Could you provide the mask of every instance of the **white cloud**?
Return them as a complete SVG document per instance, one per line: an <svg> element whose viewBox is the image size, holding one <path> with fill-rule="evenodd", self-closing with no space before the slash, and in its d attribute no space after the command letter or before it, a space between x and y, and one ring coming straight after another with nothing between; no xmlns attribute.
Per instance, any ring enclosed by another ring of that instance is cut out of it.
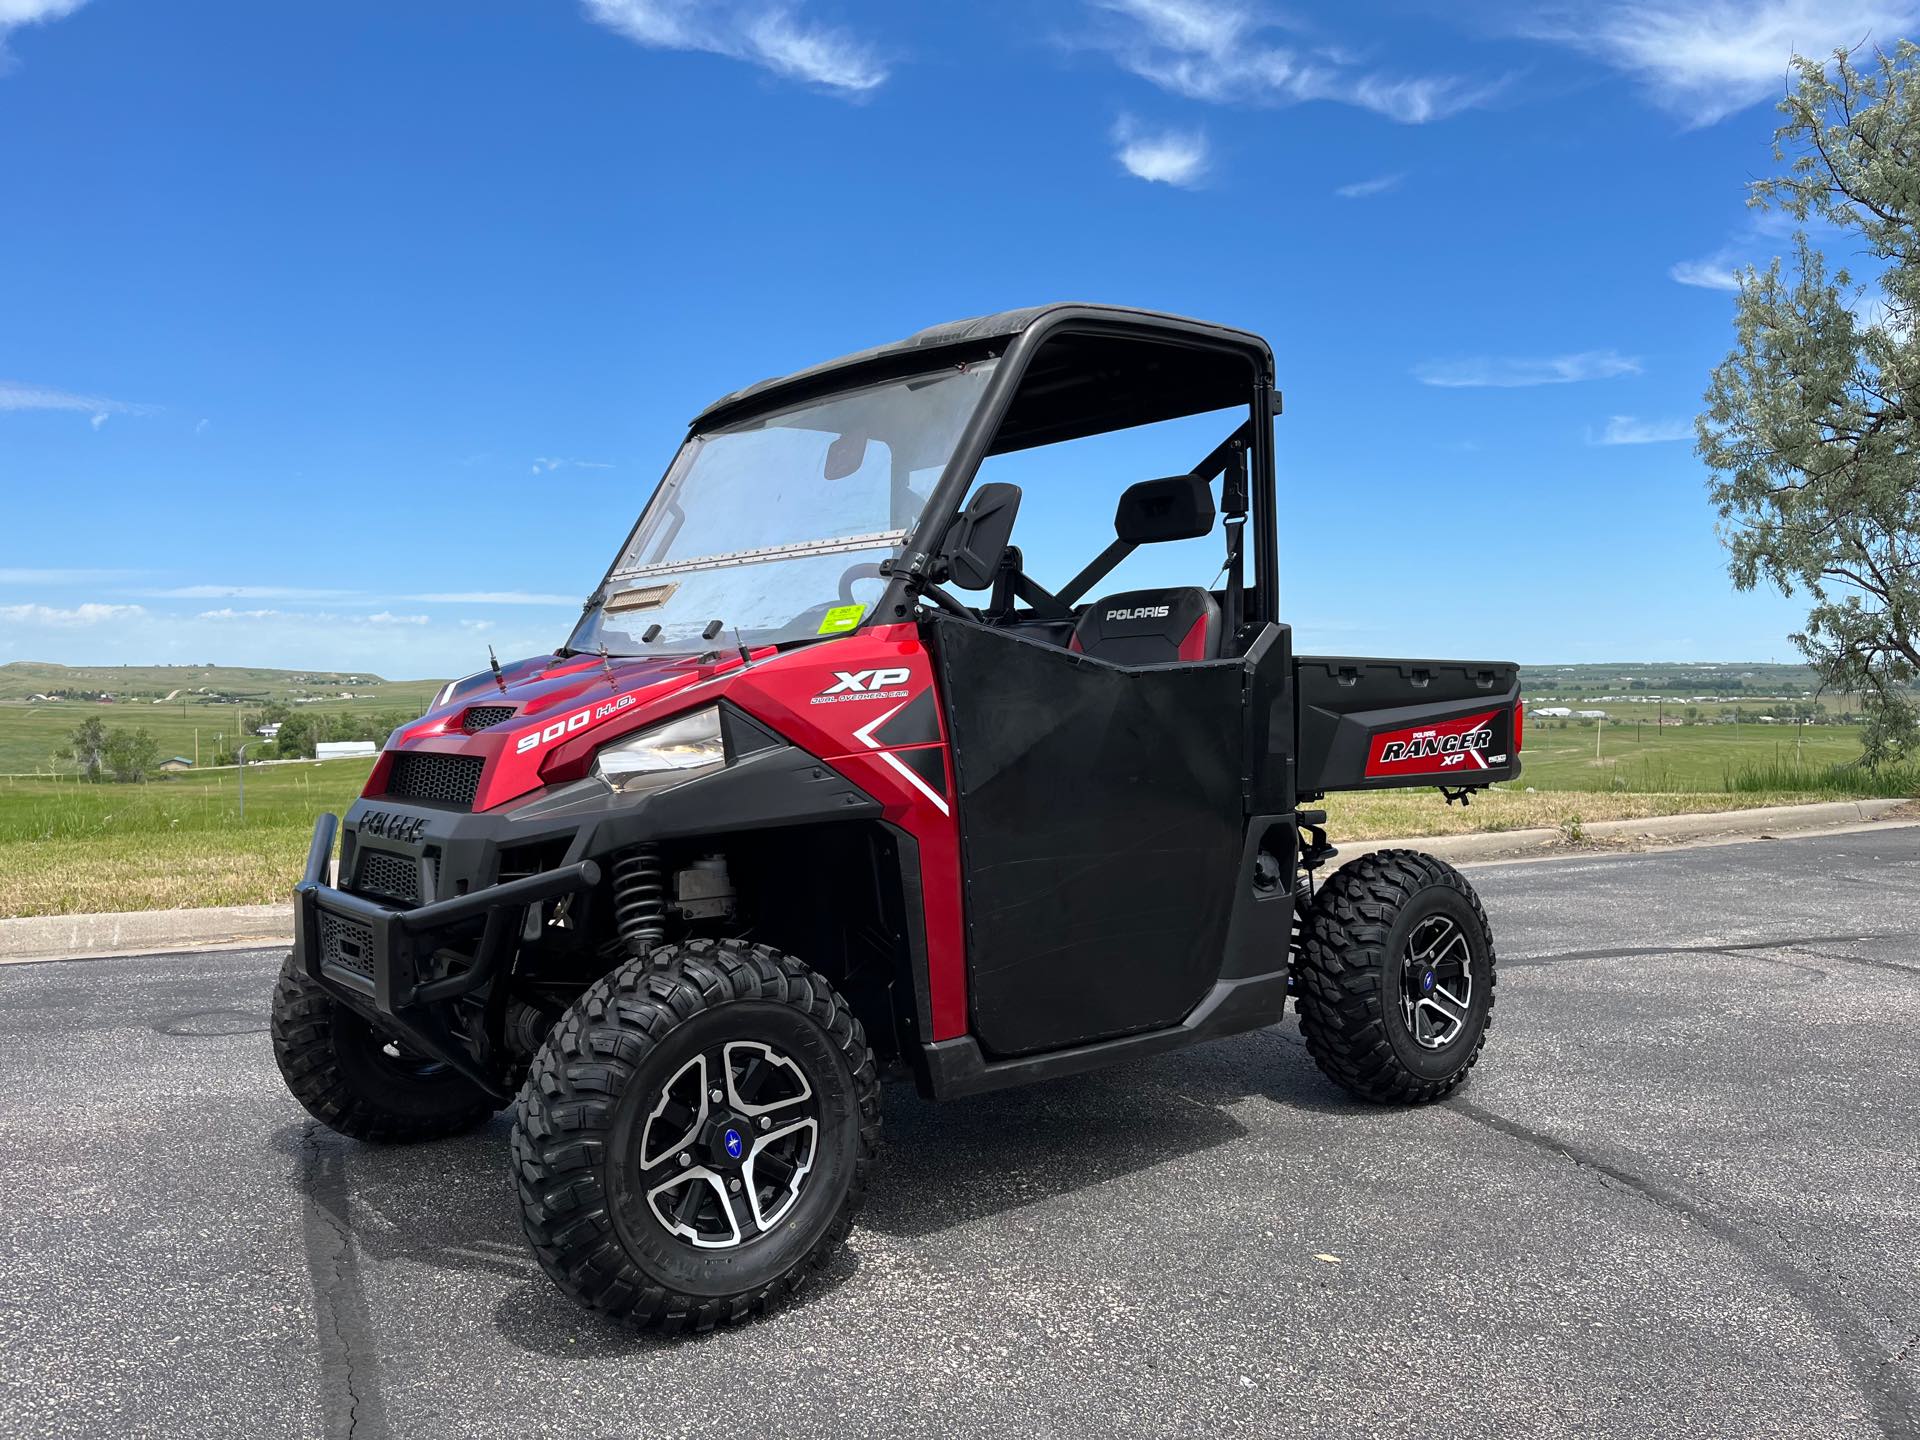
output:
<svg viewBox="0 0 1920 1440"><path fill-rule="evenodd" d="M1486 102L1499 84L1477 84L1451 75L1393 76L1363 69L1350 57L1325 47L1312 51L1262 38L1277 25L1250 0L1090 0L1095 8L1115 18L1091 44L1112 54L1123 67L1173 94L1214 103L1290 104L1323 99L1367 109L1406 124L1426 123Z"/></svg>
<svg viewBox="0 0 1920 1440"><path fill-rule="evenodd" d="M59 608L36 604L0 606L0 621L16 624L64 628L89 626L142 617L147 613L138 605L84 603L74 608Z"/></svg>
<svg viewBox="0 0 1920 1440"><path fill-rule="evenodd" d="M1125 170L1139 179L1182 187L1193 187L1204 177L1208 162L1208 143L1203 131L1144 131L1129 117L1122 117L1113 131L1117 159Z"/></svg>
<svg viewBox="0 0 1920 1440"><path fill-rule="evenodd" d="M367 617L369 623L380 625L427 625L430 617L420 614L407 615L381 611Z"/></svg>
<svg viewBox="0 0 1920 1440"><path fill-rule="evenodd" d="M7 48L7 41L11 32L18 27L60 19L78 9L86 0L0 0L0 75L11 69L11 57Z"/></svg>
<svg viewBox="0 0 1920 1440"><path fill-rule="evenodd" d="M1360 199L1373 197L1396 189L1405 178L1404 173L1395 173L1363 181L1355 182L1337 187L1334 192L1337 197L1348 199Z"/></svg>
<svg viewBox="0 0 1920 1440"><path fill-rule="evenodd" d="M103 425L108 417L115 414L142 415L154 413L157 407L130 403L60 390L52 387L0 379L0 412L63 411L87 414L96 430ZM0 18L0 40L4 39L5 18ZM0 0L0 17L4 17L7 0Z"/></svg>
<svg viewBox="0 0 1920 1440"><path fill-rule="evenodd" d="M484 591L480 592L447 592L410 595L399 597L404 600L424 603L497 605L579 606L584 596L520 591Z"/></svg>
<svg viewBox="0 0 1920 1440"><path fill-rule="evenodd" d="M1920 21L1918 0L1612 0L1604 5L1531 11L1518 28L1522 34L1561 43L1592 54L1614 68L1637 77L1654 103L1695 126L1709 125L1745 107L1780 96L1787 87L1789 59L1795 54L1813 58L1875 40L1889 44Z"/></svg>
<svg viewBox="0 0 1920 1440"><path fill-rule="evenodd" d="M197 584L145 592L146 598L206 599L324 600L350 598L363 593L351 590L249 585Z"/></svg>
<svg viewBox="0 0 1920 1440"><path fill-rule="evenodd" d="M588 18L645 47L711 53L756 64L778 75L854 97L873 91L888 79L888 66L870 44L841 30L810 24L798 18L795 0L624 0L581 0Z"/></svg>
<svg viewBox="0 0 1920 1440"><path fill-rule="evenodd" d="M422 626L430 623L428 616L397 614L383 611L367 615L355 616L323 611L290 611L272 608L239 609L225 607L199 612L194 618L203 621L254 621L274 620L309 625L339 626L344 625L395 625Z"/></svg>
<svg viewBox="0 0 1920 1440"><path fill-rule="evenodd" d="M1591 443L1608 446L1666 443L1691 438L1694 432L1691 424L1684 420L1650 421L1622 415L1611 416L1601 433L1596 437L1590 437Z"/></svg>
<svg viewBox="0 0 1920 1440"><path fill-rule="evenodd" d="M556 471L565 468L606 470L615 468L611 463L555 457L536 457L532 463L530 473L537 475Z"/></svg>
<svg viewBox="0 0 1920 1440"><path fill-rule="evenodd" d="M1453 360L1425 362L1415 368L1415 377L1425 384L1445 388L1510 388L1569 383L1639 374L1642 368L1637 358L1622 356L1610 349L1541 358L1471 357Z"/></svg>
<svg viewBox="0 0 1920 1440"><path fill-rule="evenodd" d="M1676 262L1669 270L1670 278L1683 285L1722 291L1737 292L1740 288L1738 276L1725 252L1719 252L1712 256L1701 259Z"/></svg>

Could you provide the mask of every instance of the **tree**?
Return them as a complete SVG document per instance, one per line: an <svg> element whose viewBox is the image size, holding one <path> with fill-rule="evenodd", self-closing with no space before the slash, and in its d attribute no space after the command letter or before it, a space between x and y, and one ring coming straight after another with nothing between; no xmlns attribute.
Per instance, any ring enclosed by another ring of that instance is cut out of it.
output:
<svg viewBox="0 0 1920 1440"><path fill-rule="evenodd" d="M107 732L102 759L107 770L115 781L121 783L143 783L160 758L158 741L144 728L133 730L116 727Z"/></svg>
<svg viewBox="0 0 1920 1440"><path fill-rule="evenodd" d="M103 723L98 717L90 717L72 731L66 744L55 752L56 758L73 762L86 780L97 781L100 777L108 734Z"/></svg>
<svg viewBox="0 0 1920 1440"><path fill-rule="evenodd" d="M1843 50L1828 63L1795 58L1796 83L1779 108L1787 119L1774 136L1774 154L1787 173L1754 183L1749 204L1785 212L1797 223L1791 272L1779 261L1741 273L1734 349L1714 372L1696 430L1735 585L1745 591L1765 581L1789 595L1804 587L1813 603L1803 632L1791 637L1829 686L1863 696L1865 759L1870 765L1902 757L1920 745L1912 684L1920 666L1920 266L1920 47L1904 41L1863 69ZM1835 248L1864 257L1873 271L1859 284L1847 268L1832 268L1808 237L1808 224L1836 231Z"/></svg>
<svg viewBox="0 0 1920 1440"><path fill-rule="evenodd" d="M275 753L282 758L310 757L314 754L315 736L314 718L309 714L304 713L294 715L282 723L274 742Z"/></svg>

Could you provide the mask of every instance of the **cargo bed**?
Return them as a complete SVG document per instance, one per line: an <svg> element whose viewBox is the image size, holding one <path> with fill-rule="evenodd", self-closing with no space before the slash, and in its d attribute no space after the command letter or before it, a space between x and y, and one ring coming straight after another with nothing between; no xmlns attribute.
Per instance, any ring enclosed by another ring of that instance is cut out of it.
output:
<svg viewBox="0 0 1920 1440"><path fill-rule="evenodd" d="M1298 719L1297 786L1302 793L1424 786L1475 788L1518 777L1521 732L1518 666L1509 662L1298 656L1295 660Z"/></svg>

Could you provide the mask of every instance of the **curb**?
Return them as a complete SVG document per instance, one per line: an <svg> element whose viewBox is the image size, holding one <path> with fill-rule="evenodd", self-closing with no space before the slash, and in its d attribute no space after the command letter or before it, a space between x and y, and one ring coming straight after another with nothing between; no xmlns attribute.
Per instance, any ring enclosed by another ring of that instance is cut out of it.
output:
<svg viewBox="0 0 1920 1440"><path fill-rule="evenodd" d="M1338 846L1340 864L1387 848L1415 848L1453 863L1467 865L1550 858L1584 852L1645 848L1645 844L1710 844L1884 826L1887 813L1913 802L1900 799L1876 799L1600 822L1582 827L1582 842L1574 845L1561 829L1540 829L1357 842ZM0 919L0 965L67 959L95 959L179 951L269 947L292 944L292 904ZM1920 824L1920 816L1891 824Z"/></svg>
<svg viewBox="0 0 1920 1440"><path fill-rule="evenodd" d="M1629 850L1649 848L1649 843L1669 845L1726 843L1885 825L1885 815L1913 802L1902 799L1870 799L1597 822L1581 826L1581 841L1573 842L1561 828L1547 828L1360 842L1338 845L1340 864L1383 849L1410 848L1462 865L1551 857L1598 850ZM1891 824L1920 823L1920 817Z"/></svg>
<svg viewBox="0 0 1920 1440"><path fill-rule="evenodd" d="M103 958L177 951L291 944L293 923L291 903L184 910L170 910L0 919L0 965L66 958Z"/></svg>

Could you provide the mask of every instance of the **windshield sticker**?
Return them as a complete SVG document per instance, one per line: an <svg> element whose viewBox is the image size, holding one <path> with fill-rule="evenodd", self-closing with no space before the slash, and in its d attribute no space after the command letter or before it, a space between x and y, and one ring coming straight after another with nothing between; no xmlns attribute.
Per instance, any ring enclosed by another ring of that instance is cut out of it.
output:
<svg viewBox="0 0 1920 1440"><path fill-rule="evenodd" d="M816 633L822 635L843 633L858 628L865 612L864 605L856 604L832 608L827 611Z"/></svg>

